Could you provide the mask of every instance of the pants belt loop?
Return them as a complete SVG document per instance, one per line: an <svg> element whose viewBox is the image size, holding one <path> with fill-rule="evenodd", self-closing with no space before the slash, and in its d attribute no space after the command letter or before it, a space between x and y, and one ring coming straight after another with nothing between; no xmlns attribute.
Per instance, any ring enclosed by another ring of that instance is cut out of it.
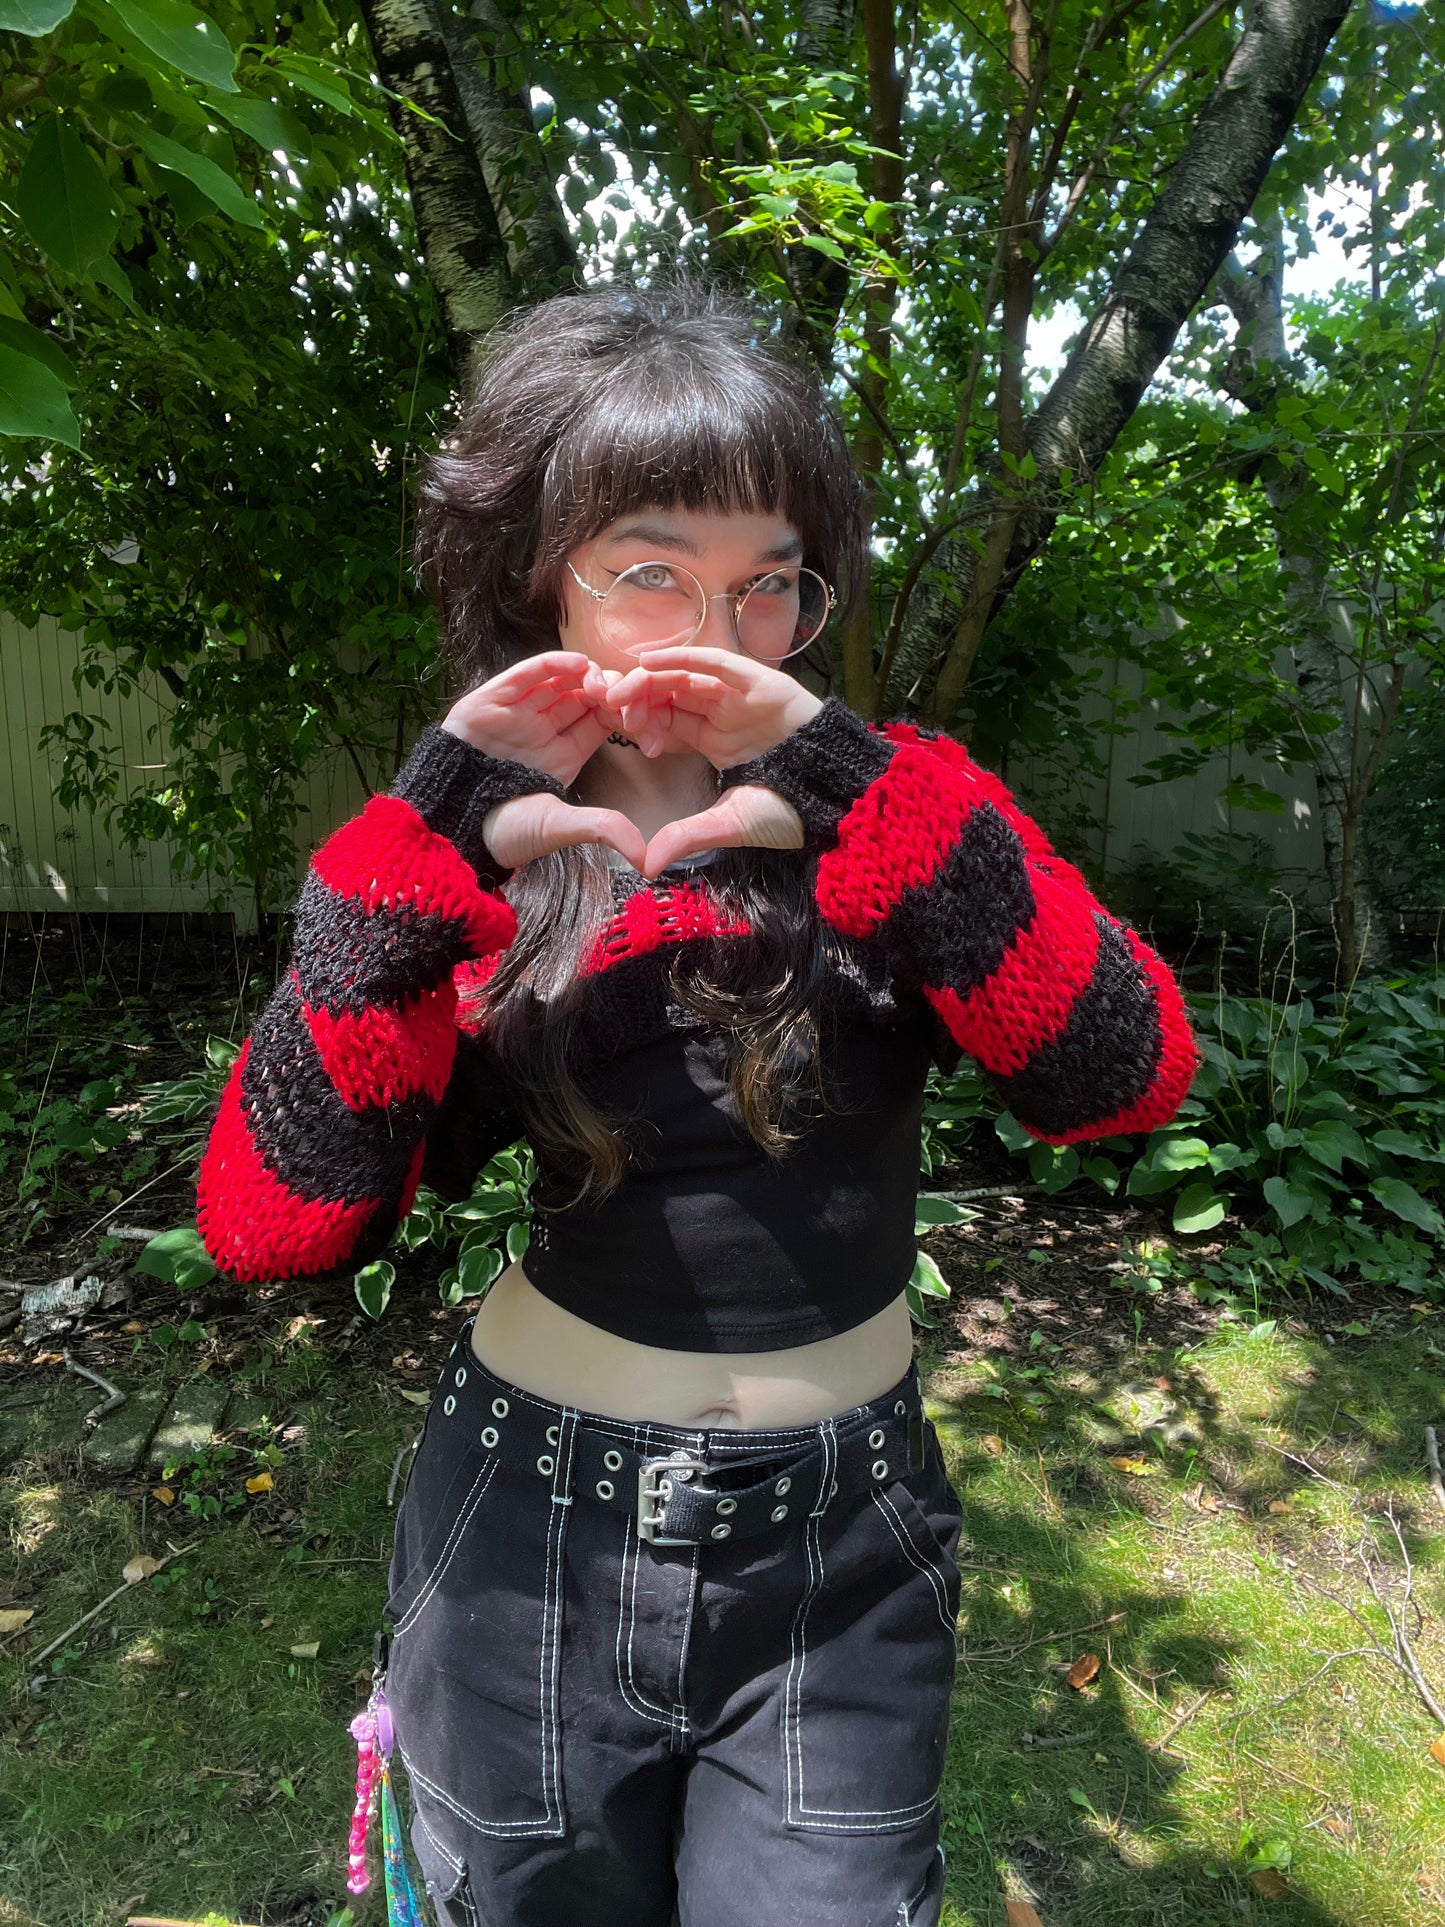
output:
<svg viewBox="0 0 1445 1927"><path fill-rule="evenodd" d="M819 1424L821 1455L818 1491L810 1516L819 1518L825 1513L832 1498L836 1476L837 1460L837 1442L835 1425L832 1419L826 1419Z"/></svg>
<svg viewBox="0 0 1445 1927"><path fill-rule="evenodd" d="M558 1433L552 1476L552 1504L569 1506L572 1502L572 1491L576 1436L579 1422L579 1413L571 1408L564 1408L557 1429Z"/></svg>

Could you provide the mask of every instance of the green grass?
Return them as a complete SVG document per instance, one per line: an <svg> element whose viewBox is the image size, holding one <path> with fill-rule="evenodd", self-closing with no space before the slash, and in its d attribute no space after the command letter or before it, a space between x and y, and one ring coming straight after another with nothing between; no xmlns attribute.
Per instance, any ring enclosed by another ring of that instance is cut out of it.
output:
<svg viewBox="0 0 1445 1927"><path fill-rule="evenodd" d="M1371 1531L1395 1574L1400 1559L1383 1512L1392 1501L1418 1572L1413 1644L1425 1673L1445 1697L1445 1514L1432 1511L1421 1473L1421 1427L1442 1414L1436 1317L1408 1331L1329 1344L1263 1327L1225 1332L1197 1351L1132 1351L1108 1381L930 1360L930 1404L970 1512L955 1726L945 1793L949 1927L1003 1927L1005 1897L1032 1897L1045 1927L1226 1927L1251 1918L1293 1927L1425 1927L1445 1916L1445 1771L1427 1752L1438 1733L1416 1694L1377 1657L1330 1658L1366 1644L1361 1628L1310 1584L1344 1595L1383 1630L1354 1553ZM334 1370L305 1342L285 1384L299 1400L273 1493L210 1522L147 1506L149 1550L208 1535L72 1642L38 1698L24 1653L0 1659L0 1927L116 1927L130 1911L323 1925L339 1907L353 1755L347 1734L384 1589L388 1474L420 1414L375 1372ZM0 1583L38 1607L32 1654L110 1590L139 1542L141 1484L103 1485L56 1448L12 1463L0 1480L5 1538ZM1264 1863L1284 1870L1287 1897L1267 1900L1250 1878ZM1096 1679L1076 1691L1063 1669L1086 1652L1100 1658ZM1174 1406L1158 1446L1130 1432ZM356 1906L357 1927L380 1927L374 1895ZM1115 1470L1111 1456L1141 1461L1146 1472ZM315 1661L289 1648L319 1641Z"/></svg>

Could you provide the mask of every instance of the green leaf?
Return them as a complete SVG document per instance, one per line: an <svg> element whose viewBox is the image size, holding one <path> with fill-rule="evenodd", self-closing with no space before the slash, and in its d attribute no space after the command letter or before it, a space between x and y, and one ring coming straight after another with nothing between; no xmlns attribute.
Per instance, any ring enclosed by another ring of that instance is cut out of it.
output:
<svg viewBox="0 0 1445 1927"><path fill-rule="evenodd" d="M497 1247L490 1245L477 1245L463 1252L458 1265L459 1296L474 1296L485 1292L500 1274L504 1264L503 1255Z"/></svg>
<svg viewBox="0 0 1445 1927"><path fill-rule="evenodd" d="M508 1262L515 1263L524 1255L529 1245L531 1233L530 1223L520 1220L509 1226L505 1243Z"/></svg>
<svg viewBox="0 0 1445 1927"><path fill-rule="evenodd" d="M227 38L216 25L180 0L110 0L111 6L126 28L151 52L183 74L227 93L239 91L234 77L235 55Z"/></svg>
<svg viewBox="0 0 1445 1927"><path fill-rule="evenodd" d="M281 104L240 93L231 100L206 100L202 103L211 111L229 122L267 151L283 150L291 159L307 154L310 143L309 131L299 116Z"/></svg>
<svg viewBox="0 0 1445 1927"><path fill-rule="evenodd" d="M915 1206L915 1225L927 1229L942 1225L952 1225L971 1220L975 1215L954 1201L938 1196L919 1194Z"/></svg>
<svg viewBox="0 0 1445 1927"><path fill-rule="evenodd" d="M924 1329L932 1329L935 1322L926 1309L924 1299L946 1299L949 1295L949 1286L935 1262L927 1253L919 1250L913 1272L906 1288L906 1296L910 1314L914 1322Z"/></svg>
<svg viewBox="0 0 1445 1927"><path fill-rule="evenodd" d="M0 344L0 435L41 438L57 441L78 450L81 446L79 427L63 383L43 362Z"/></svg>
<svg viewBox="0 0 1445 1927"><path fill-rule="evenodd" d="M112 256L104 255L92 264L89 272L91 281L113 292L128 311L138 317L141 311L134 295L128 276Z"/></svg>
<svg viewBox="0 0 1445 1927"><path fill-rule="evenodd" d="M18 354L30 356L44 364L67 389L73 389L79 384L76 372L68 357L54 339L23 321L0 315L0 345Z"/></svg>
<svg viewBox="0 0 1445 1927"><path fill-rule="evenodd" d="M31 145L14 190L15 204L35 244L76 277L85 278L93 261L108 253L120 223L105 175L89 148L59 115L51 114L42 124Z"/></svg>
<svg viewBox="0 0 1445 1927"><path fill-rule="evenodd" d="M1412 1186L1397 1177L1381 1176L1372 1180L1369 1187L1371 1194L1382 1204L1400 1218L1414 1224L1434 1237L1445 1238L1445 1217Z"/></svg>
<svg viewBox="0 0 1445 1927"><path fill-rule="evenodd" d="M1214 1191L1206 1180L1189 1185L1176 1200L1172 1221L1174 1230L1183 1233L1197 1233L1213 1228L1223 1220L1228 1208L1228 1198Z"/></svg>
<svg viewBox="0 0 1445 1927"><path fill-rule="evenodd" d="M1024 1128L1010 1112L1004 1112L995 1119L995 1132L1002 1143L1011 1151L1026 1151L1039 1140Z"/></svg>
<svg viewBox="0 0 1445 1927"><path fill-rule="evenodd" d="M1122 1177L1118 1165L1113 1159L1104 1156L1097 1156L1084 1160L1082 1168L1085 1175L1112 1196L1117 1192Z"/></svg>
<svg viewBox="0 0 1445 1927"><path fill-rule="evenodd" d="M1275 1176L1266 1180L1262 1188L1266 1199L1276 1212L1282 1226L1287 1228L1310 1216L1316 1203L1313 1194L1279 1176Z"/></svg>
<svg viewBox="0 0 1445 1927"><path fill-rule="evenodd" d="M233 177L213 161L133 119L127 119L126 129L150 159L160 166L184 177L221 211L245 227L261 228L264 222L256 203L246 194Z"/></svg>
<svg viewBox="0 0 1445 1927"><path fill-rule="evenodd" d="M194 1289L215 1274L215 1266L194 1225L184 1225L161 1233L144 1247L135 1263L135 1270L172 1282L181 1290Z"/></svg>
<svg viewBox="0 0 1445 1927"><path fill-rule="evenodd" d="M1341 1120L1329 1119L1306 1127L1302 1133L1304 1146L1318 1161L1337 1173L1341 1171L1345 1158L1368 1170L1372 1161L1358 1132Z"/></svg>
<svg viewBox="0 0 1445 1927"><path fill-rule="evenodd" d="M379 1320L387 1308L395 1278L395 1267L387 1260L377 1260L360 1270L354 1280L354 1293L361 1310L373 1320Z"/></svg>
<svg viewBox="0 0 1445 1927"><path fill-rule="evenodd" d="M38 37L52 32L72 11L76 0L0 0L0 30Z"/></svg>
<svg viewBox="0 0 1445 1927"><path fill-rule="evenodd" d="M801 236L802 244L830 259L841 261L846 259L845 252L841 246L829 237L817 234Z"/></svg>
<svg viewBox="0 0 1445 1927"><path fill-rule="evenodd" d="M1147 1164L1156 1172L1181 1172L1208 1164L1210 1159L1210 1145L1202 1138L1180 1136L1158 1140L1147 1154Z"/></svg>

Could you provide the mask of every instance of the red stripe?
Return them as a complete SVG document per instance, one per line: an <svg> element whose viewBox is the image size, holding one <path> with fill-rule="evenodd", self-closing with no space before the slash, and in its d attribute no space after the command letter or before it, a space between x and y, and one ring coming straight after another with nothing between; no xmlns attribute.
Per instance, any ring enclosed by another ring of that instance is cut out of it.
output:
<svg viewBox="0 0 1445 1927"><path fill-rule="evenodd" d="M916 726L906 723L872 725L892 741L917 747L963 775L973 789L977 800L991 802L1020 837L1031 862L1047 858L1059 863L1051 844L1037 823L1022 811L1011 793L999 778L974 760L963 746L950 737L925 738Z"/></svg>
<svg viewBox="0 0 1445 1927"><path fill-rule="evenodd" d="M815 896L826 919L843 933L865 938L886 922L906 888L927 886L957 843L979 797L975 787L952 772L941 772L937 758L923 747L903 747L840 821L838 845L819 860Z"/></svg>
<svg viewBox="0 0 1445 1927"><path fill-rule="evenodd" d="M1160 1060L1151 1084L1138 1100L1104 1120L1079 1127L1044 1141L1061 1145L1109 1136L1152 1131L1172 1119L1187 1095L1200 1059L1180 988L1168 966L1131 929L1123 928L1134 956L1153 987L1161 1032Z"/></svg>
<svg viewBox="0 0 1445 1927"><path fill-rule="evenodd" d="M641 890L628 900L620 914L611 919L590 946L579 969L582 976L601 973L626 959L646 955L664 945L710 935L748 935L751 928L745 920L730 917L715 900L696 887L680 883L655 896L651 891Z"/></svg>
<svg viewBox="0 0 1445 1927"><path fill-rule="evenodd" d="M380 1201L372 1198L351 1205L340 1201L307 1199L290 1189L265 1163L249 1127L240 1099L241 1076L251 1047L248 1040L233 1066L199 1171L196 1218L204 1244L219 1268L241 1282L264 1282L296 1278L337 1268L354 1249Z"/></svg>
<svg viewBox="0 0 1445 1927"><path fill-rule="evenodd" d="M439 1103L451 1072L456 1052L456 986L449 980L422 993L398 1009L374 1005L356 1013L311 1007L302 999L302 1009L321 1062L344 1103L357 1112L373 1106L387 1106L422 1092Z"/></svg>
<svg viewBox="0 0 1445 1927"><path fill-rule="evenodd" d="M485 1028L487 1014L484 989L502 961L502 952L498 951L488 956L466 961L457 966L453 973L453 979L458 995L458 1003L455 1021L459 1028L474 1036L479 1036Z"/></svg>
<svg viewBox="0 0 1445 1927"><path fill-rule="evenodd" d="M374 796L359 815L336 831L312 859L312 868L321 881L338 894L358 901L369 915L379 909L393 911L408 907L466 925L468 948L477 956L508 945L516 933L516 916L505 900L481 889L474 871L448 839L430 830L412 806L398 797Z"/></svg>
<svg viewBox="0 0 1445 1927"><path fill-rule="evenodd" d="M1082 884L1065 883L1036 868L1030 876L1037 908L1032 922L1017 934L996 971L982 984L961 995L950 987L924 987L924 992L958 1042L988 1071L1001 1077L1019 1072L1038 1049L1057 1039L1066 1026L1076 1002L1091 980L1100 942L1094 901Z"/></svg>

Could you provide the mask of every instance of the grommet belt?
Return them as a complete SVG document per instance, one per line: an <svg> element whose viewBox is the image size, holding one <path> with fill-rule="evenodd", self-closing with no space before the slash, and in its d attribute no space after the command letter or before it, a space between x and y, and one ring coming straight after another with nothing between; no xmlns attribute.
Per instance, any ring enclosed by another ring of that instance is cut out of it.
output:
<svg viewBox="0 0 1445 1927"><path fill-rule="evenodd" d="M715 1434L699 1432L693 1445L675 1445L664 1451L637 1449L621 1435L634 1428L591 1426L574 1411L504 1392L476 1367L463 1336L444 1373L438 1396L446 1424L469 1430L478 1448L518 1472L546 1479L558 1498L586 1500L635 1517L639 1537L656 1545L700 1545L788 1532L833 1500L891 1482L925 1463L925 1420L916 1378L912 1375L895 1393L812 1428L793 1428L773 1446L745 1455ZM559 1489L558 1443L569 1420L572 1442L564 1491ZM656 1428L676 1435L684 1428Z"/></svg>

